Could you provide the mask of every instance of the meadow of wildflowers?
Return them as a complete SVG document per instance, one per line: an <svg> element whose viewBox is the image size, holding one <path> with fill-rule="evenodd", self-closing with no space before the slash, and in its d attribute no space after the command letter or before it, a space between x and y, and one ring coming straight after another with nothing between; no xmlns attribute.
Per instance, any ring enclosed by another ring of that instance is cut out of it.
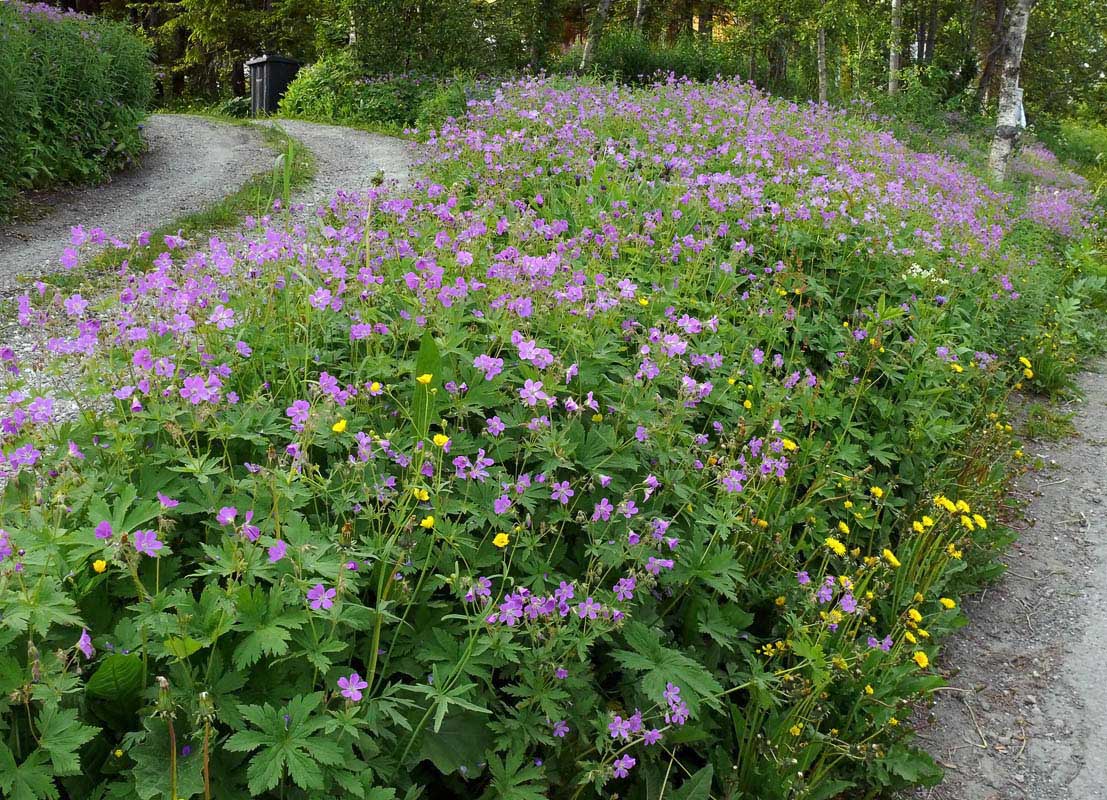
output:
<svg viewBox="0 0 1107 800"><path fill-rule="evenodd" d="M957 593L989 575L1008 534L993 510L1004 476L1021 455L1005 418L1007 397L1057 354L1046 325L1090 234L1089 198L1075 185L1047 202L996 192L948 157L911 152L889 135L838 110L776 101L745 84L666 81L640 89L532 78L509 85L430 135L423 179L409 192L337 197L310 225L274 216L253 220L243 241L132 243L162 251L145 274L122 269L106 295L37 282L12 310L39 345L33 356L2 348L0 548L0 791L14 798L463 797L514 798L665 797L830 798L937 779L936 765L910 748L907 715L941 681L932 668L939 636L960 624ZM79 268L85 246L106 234L77 228L62 263Z"/></svg>

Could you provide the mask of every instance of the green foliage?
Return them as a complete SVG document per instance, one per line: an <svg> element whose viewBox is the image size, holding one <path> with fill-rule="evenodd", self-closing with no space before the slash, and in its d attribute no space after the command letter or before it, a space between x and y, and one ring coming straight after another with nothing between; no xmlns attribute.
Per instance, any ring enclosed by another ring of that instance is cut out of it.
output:
<svg viewBox="0 0 1107 800"><path fill-rule="evenodd" d="M650 82L659 72L708 82L718 76L728 77L737 74L742 70L731 49L708 42L701 38L683 37L671 44L651 40L644 33L623 27L608 27L604 32L597 47L592 69L598 75L631 83ZM554 65L558 71L570 73L577 71L581 61L582 45L567 50Z"/></svg>
<svg viewBox="0 0 1107 800"><path fill-rule="evenodd" d="M61 184L96 182L134 158L143 147L139 124L151 99L153 74L146 45L124 24L5 2L0 5L0 154L0 204L16 190Z"/></svg>

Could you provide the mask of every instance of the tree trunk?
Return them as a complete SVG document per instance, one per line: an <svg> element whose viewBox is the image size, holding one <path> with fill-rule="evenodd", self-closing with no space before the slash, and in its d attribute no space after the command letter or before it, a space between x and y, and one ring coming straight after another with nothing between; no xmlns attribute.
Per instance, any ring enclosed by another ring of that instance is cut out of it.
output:
<svg viewBox="0 0 1107 800"><path fill-rule="evenodd" d="M826 35L825 28L819 27L817 35L817 60L818 82L818 99L821 104L827 103L827 86L828 82L826 56Z"/></svg>
<svg viewBox="0 0 1107 800"><path fill-rule="evenodd" d="M580 68L583 72L589 68L595 56L595 50L607 19L612 0L600 0L590 26L581 61Z"/></svg>
<svg viewBox="0 0 1107 800"><path fill-rule="evenodd" d="M929 63L933 62L936 39L936 34L938 26L938 3L932 1L929 8L929 16L925 46L925 63Z"/></svg>
<svg viewBox="0 0 1107 800"><path fill-rule="evenodd" d="M633 26L634 30L639 32L643 29L648 12L648 0L637 0L635 15Z"/></svg>
<svg viewBox="0 0 1107 800"><path fill-rule="evenodd" d="M891 34L890 39L889 68L888 93L893 96L899 91L899 73L901 61L902 0L892 0Z"/></svg>
<svg viewBox="0 0 1107 800"><path fill-rule="evenodd" d="M1023 49L1026 37L1029 17L1034 0L1017 0L1011 9L1005 37L1003 66L1000 78L1000 87L996 129L989 156L989 170L996 181L1005 181L1008 163L1018 132L1021 93L1018 85Z"/></svg>
<svg viewBox="0 0 1107 800"><path fill-rule="evenodd" d="M982 55L982 66L975 100L978 108L983 108L987 106L992 95L992 88L1000 65L1003 59L1003 50L1005 42L1004 31L1004 22L1006 14L1006 0L995 0L995 14L992 35L990 39L988 48Z"/></svg>
<svg viewBox="0 0 1107 800"><path fill-rule="evenodd" d="M699 29L700 35L710 43L713 38L714 10L714 6L713 2L702 2L700 8Z"/></svg>

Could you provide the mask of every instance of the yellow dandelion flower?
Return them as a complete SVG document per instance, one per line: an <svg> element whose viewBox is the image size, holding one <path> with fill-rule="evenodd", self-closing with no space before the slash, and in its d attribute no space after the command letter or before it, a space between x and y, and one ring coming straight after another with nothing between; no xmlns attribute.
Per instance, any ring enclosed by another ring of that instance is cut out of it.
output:
<svg viewBox="0 0 1107 800"><path fill-rule="evenodd" d="M879 486L874 486L870 488L870 492L875 498L879 499L883 498L884 494L884 490Z"/></svg>
<svg viewBox="0 0 1107 800"><path fill-rule="evenodd" d="M955 559L962 559L962 551L956 548L954 544L950 543L947 547L947 552L949 556Z"/></svg>
<svg viewBox="0 0 1107 800"><path fill-rule="evenodd" d="M979 528L983 529L987 529L987 523L984 517L978 514L973 514L972 518L974 522Z"/></svg>
<svg viewBox="0 0 1107 800"><path fill-rule="evenodd" d="M827 537L824 543L829 548L838 556L844 556L846 552L845 546L837 539L833 537Z"/></svg>
<svg viewBox="0 0 1107 800"><path fill-rule="evenodd" d="M918 628L917 632L919 636L925 639L930 637L929 633L926 629Z"/></svg>
<svg viewBox="0 0 1107 800"><path fill-rule="evenodd" d="M948 610L953 610L956 606L956 602L949 598L943 597L939 598L939 602L942 606Z"/></svg>
<svg viewBox="0 0 1107 800"><path fill-rule="evenodd" d="M417 376L416 379L417 382L423 385L428 385L432 380L434 376L430 373L424 373Z"/></svg>
<svg viewBox="0 0 1107 800"><path fill-rule="evenodd" d="M337 422L333 424L331 428L333 432L338 433L342 433L346 431L347 427L347 420L344 418L339 418Z"/></svg>
<svg viewBox="0 0 1107 800"><path fill-rule="evenodd" d="M797 444L792 440L785 437L782 441L782 445L786 451L793 451L797 449Z"/></svg>
<svg viewBox="0 0 1107 800"><path fill-rule="evenodd" d="M917 640L915 636L910 632L905 632L905 640L912 644L916 644Z"/></svg>
<svg viewBox="0 0 1107 800"><path fill-rule="evenodd" d="M917 603L921 603L925 601L925 598L923 594L919 592L916 592L913 597L913 602Z"/></svg>
<svg viewBox="0 0 1107 800"><path fill-rule="evenodd" d="M839 521L837 525L838 531L844 535L849 535L850 529L848 525L843 521Z"/></svg>
<svg viewBox="0 0 1107 800"><path fill-rule="evenodd" d="M107 562L102 559L97 559L92 563L92 567L93 571L99 574L104 572L107 566Z"/></svg>
<svg viewBox="0 0 1107 800"><path fill-rule="evenodd" d="M433 436L432 440L435 446L442 448L444 448L450 441L449 437L442 433L438 433Z"/></svg>
<svg viewBox="0 0 1107 800"><path fill-rule="evenodd" d="M925 530L924 526L922 522L916 520L912 523L912 527L915 532L920 534L924 532Z"/></svg>
<svg viewBox="0 0 1107 800"><path fill-rule="evenodd" d="M920 612L916 609L912 608L908 612L909 617L916 622L921 622L923 618Z"/></svg>
<svg viewBox="0 0 1107 800"><path fill-rule="evenodd" d="M960 498L955 504L956 510L962 513L971 513L971 508L967 502Z"/></svg>
<svg viewBox="0 0 1107 800"><path fill-rule="evenodd" d="M420 526L428 530L433 528L435 524L435 517L432 515L428 515L420 521Z"/></svg>
<svg viewBox="0 0 1107 800"><path fill-rule="evenodd" d="M967 530L972 531L976 528L975 527L972 520L969 516L962 514L960 518L961 523Z"/></svg>
<svg viewBox="0 0 1107 800"><path fill-rule="evenodd" d="M493 540L493 544L498 548L504 548L509 544L510 538L507 533L501 532L496 535Z"/></svg>
<svg viewBox="0 0 1107 800"><path fill-rule="evenodd" d="M896 557L894 553L889 549L886 548L882 550L882 555L887 562L894 568L898 568L901 566L901 562Z"/></svg>
<svg viewBox="0 0 1107 800"><path fill-rule="evenodd" d="M922 516L922 523L924 527L928 528L933 527L935 523L934 519L927 515Z"/></svg>
<svg viewBox="0 0 1107 800"><path fill-rule="evenodd" d="M929 665L929 660L927 654L921 650L915 652L912 657L918 666L922 669L926 669Z"/></svg>
<svg viewBox="0 0 1107 800"><path fill-rule="evenodd" d="M1032 368L1032 363L1025 357L1020 356L1018 360L1023 367L1028 369Z"/></svg>
<svg viewBox="0 0 1107 800"><path fill-rule="evenodd" d="M1034 378L1034 373L1032 369L1027 368L1023 370L1024 377L1029 380Z"/></svg>

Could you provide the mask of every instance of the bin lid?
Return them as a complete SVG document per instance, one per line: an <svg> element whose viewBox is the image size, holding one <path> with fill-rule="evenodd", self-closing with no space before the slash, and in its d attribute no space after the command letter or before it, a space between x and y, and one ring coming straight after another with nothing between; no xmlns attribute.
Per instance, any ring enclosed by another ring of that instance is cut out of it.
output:
<svg viewBox="0 0 1107 800"><path fill-rule="evenodd" d="M282 63L300 65L298 61L289 57L275 54L267 54L251 59L245 62L247 66L251 66L263 63Z"/></svg>

